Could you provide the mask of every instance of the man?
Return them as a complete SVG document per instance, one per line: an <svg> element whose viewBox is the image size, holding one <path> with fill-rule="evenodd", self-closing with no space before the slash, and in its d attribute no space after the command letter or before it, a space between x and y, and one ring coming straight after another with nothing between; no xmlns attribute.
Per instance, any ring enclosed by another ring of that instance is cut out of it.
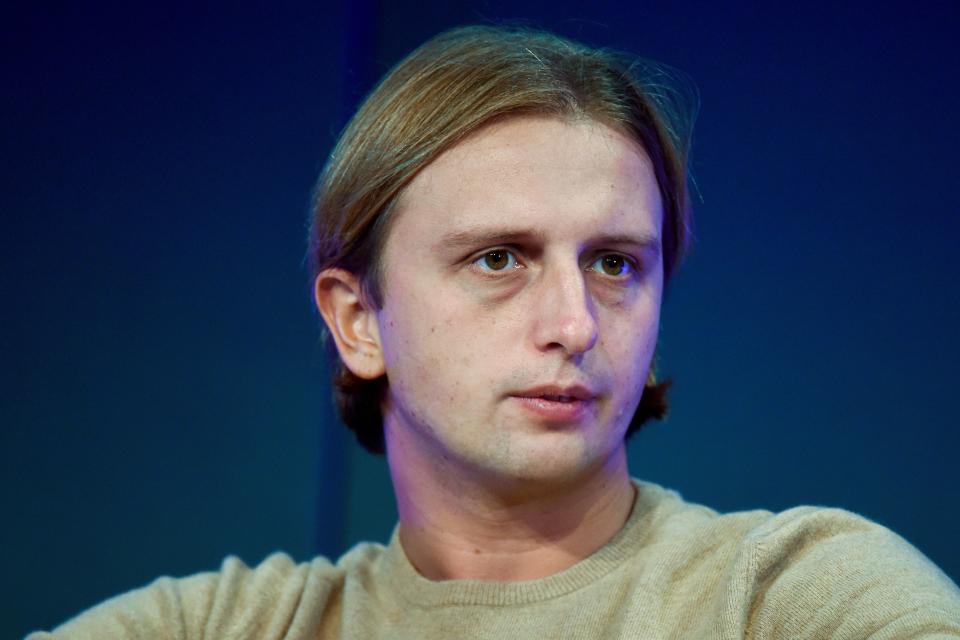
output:
<svg viewBox="0 0 960 640"><path fill-rule="evenodd" d="M311 234L316 302L335 348L337 406L366 448L387 454L401 520L389 546L361 544L333 565L322 558L300 566L277 554L252 570L232 558L218 572L156 583L101 605L55 631L52 637L396 638L501 637L728 638L960 638L960 593L952 582L903 540L881 526L837 509L797 508L780 514L758 511L720 515L659 487L629 478L624 439L645 421L666 411L665 385L658 384L652 368L663 288L684 254L689 223L685 170L688 130L667 85L652 65L641 67L545 33L470 27L440 35L412 54L386 77L347 127L320 179Z"/></svg>

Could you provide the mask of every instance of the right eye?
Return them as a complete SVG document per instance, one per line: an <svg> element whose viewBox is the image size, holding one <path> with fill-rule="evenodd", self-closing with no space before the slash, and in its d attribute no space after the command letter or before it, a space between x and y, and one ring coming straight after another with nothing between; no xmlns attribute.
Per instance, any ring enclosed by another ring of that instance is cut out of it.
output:
<svg viewBox="0 0 960 640"><path fill-rule="evenodd" d="M499 272L514 268L518 266L516 257L511 251L504 249L495 249L485 253L476 259L473 264L483 271L488 272Z"/></svg>

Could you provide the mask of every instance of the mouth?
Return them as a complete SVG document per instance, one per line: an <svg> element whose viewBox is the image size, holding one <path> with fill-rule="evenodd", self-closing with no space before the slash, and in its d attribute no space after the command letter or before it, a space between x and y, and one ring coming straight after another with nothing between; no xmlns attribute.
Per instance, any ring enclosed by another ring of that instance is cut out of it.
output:
<svg viewBox="0 0 960 640"><path fill-rule="evenodd" d="M546 400L558 402L571 402L579 399L572 396L564 395L557 395L545 394L547 395L538 396Z"/></svg>
<svg viewBox="0 0 960 640"><path fill-rule="evenodd" d="M579 421L593 413L598 395L588 388L580 385L566 386L547 386L528 389L511 394L511 398L526 412L544 421L560 423Z"/></svg>
<svg viewBox="0 0 960 640"><path fill-rule="evenodd" d="M510 395L517 397L538 398L544 398L556 401L565 401L586 400L595 399L598 393L583 384L571 384L565 385L553 384L531 387L527 389L511 393Z"/></svg>

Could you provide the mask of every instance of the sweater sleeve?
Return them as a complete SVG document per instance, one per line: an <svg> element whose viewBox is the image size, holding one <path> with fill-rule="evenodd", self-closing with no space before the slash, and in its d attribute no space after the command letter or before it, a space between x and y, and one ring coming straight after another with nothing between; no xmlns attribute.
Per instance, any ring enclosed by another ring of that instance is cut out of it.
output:
<svg viewBox="0 0 960 640"><path fill-rule="evenodd" d="M887 528L844 510L801 507L783 512L758 529L748 538L751 592L747 636L762 640L781 638L810 638L892 640L920 638L933 639L960 639L960 591L952 581L916 549Z"/></svg>
<svg viewBox="0 0 960 640"><path fill-rule="evenodd" d="M327 560L319 558L308 564L297 565L285 554L274 554L253 569L231 556L224 561L219 572L203 573L181 579L160 578L147 586L110 599L68 621L51 632L34 632L25 640L89 640L107 638L122 640L188 640L203 638L259 638L307 637L318 633L339 573ZM310 607L300 606L304 602L312 603Z"/></svg>

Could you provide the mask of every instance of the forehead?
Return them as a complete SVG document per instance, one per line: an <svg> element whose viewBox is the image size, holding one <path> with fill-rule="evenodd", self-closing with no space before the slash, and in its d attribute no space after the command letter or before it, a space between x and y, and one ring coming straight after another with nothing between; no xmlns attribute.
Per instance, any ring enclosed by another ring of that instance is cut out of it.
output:
<svg viewBox="0 0 960 640"><path fill-rule="evenodd" d="M399 199L391 235L430 235L489 227L516 227L521 231L581 236L602 227L604 232L639 233L649 236L658 236L663 216L659 190L649 158L638 142L609 126L588 120L572 121L549 117L525 116L501 120L484 127L438 157L414 178Z"/></svg>

